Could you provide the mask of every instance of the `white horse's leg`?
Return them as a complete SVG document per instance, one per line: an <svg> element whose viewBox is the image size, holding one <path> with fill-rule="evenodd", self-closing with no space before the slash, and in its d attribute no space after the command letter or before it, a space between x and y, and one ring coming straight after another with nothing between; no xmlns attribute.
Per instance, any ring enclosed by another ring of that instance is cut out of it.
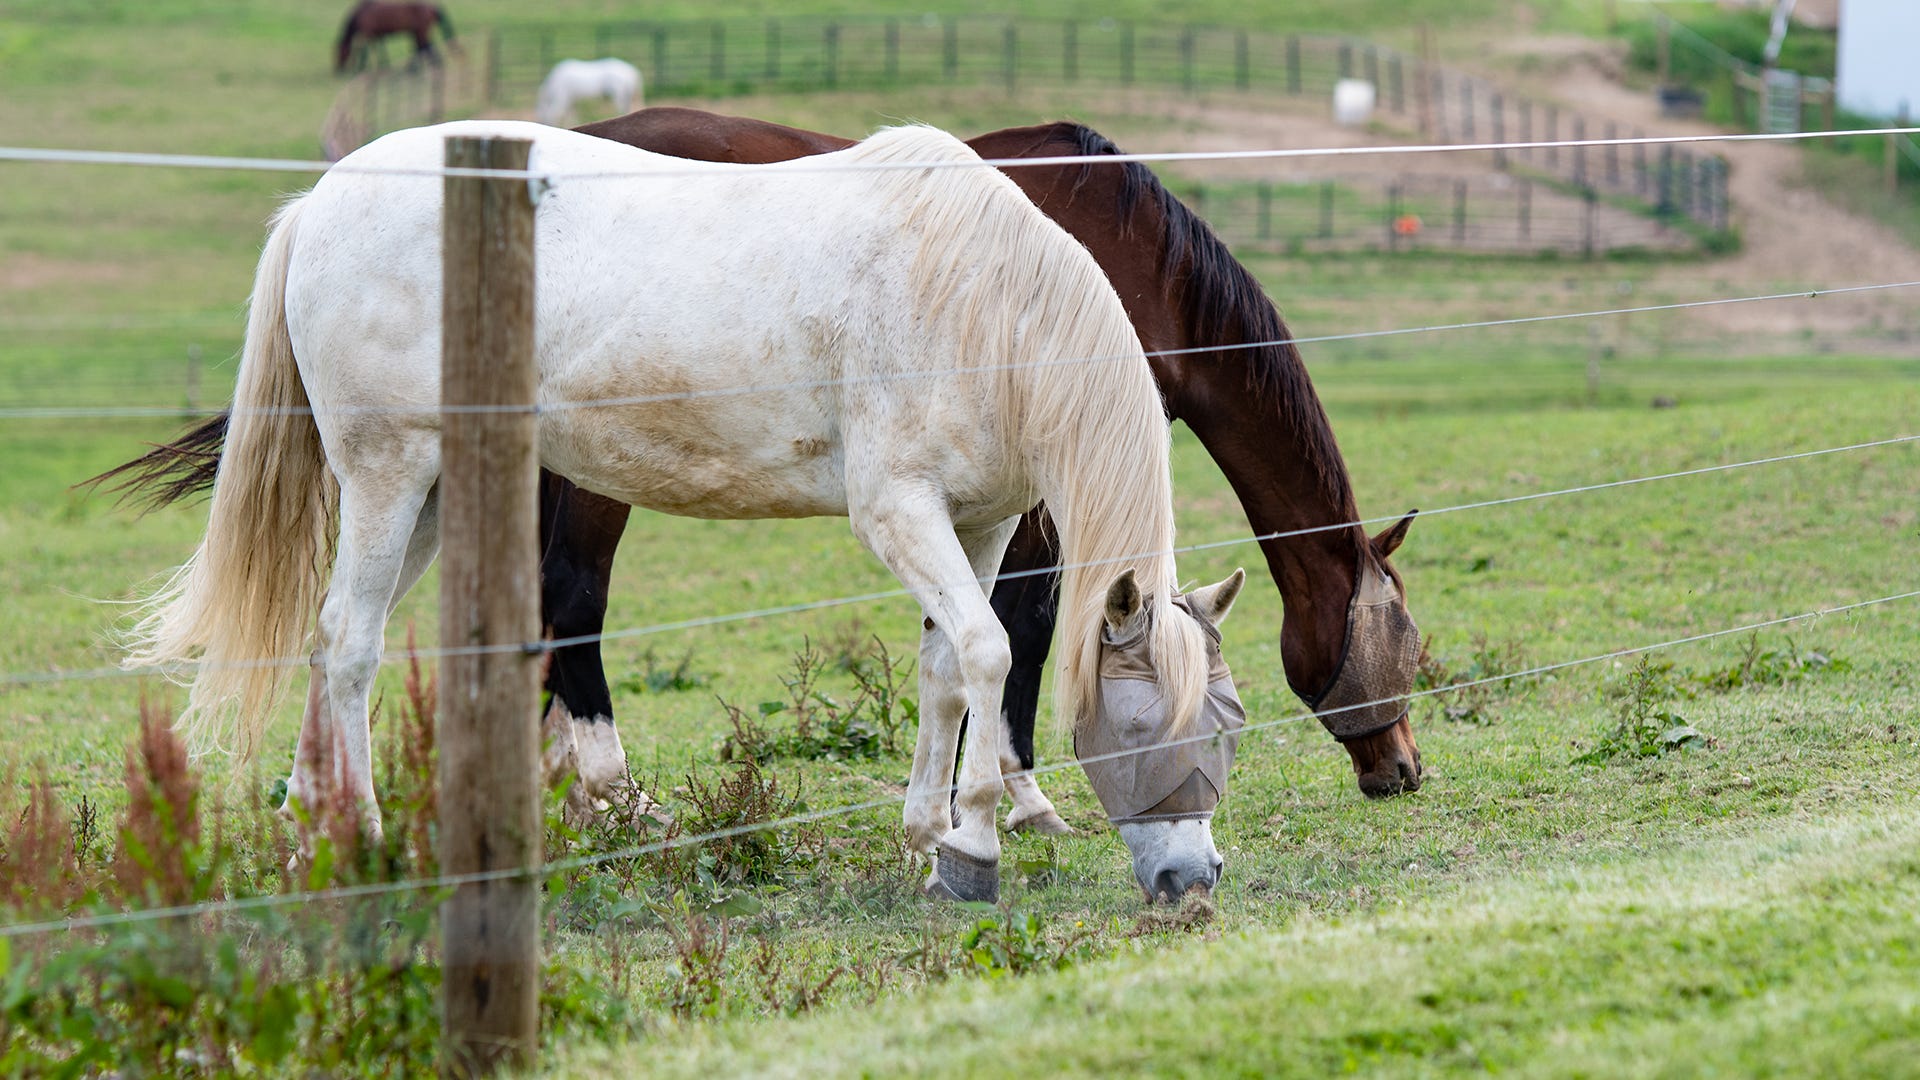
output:
<svg viewBox="0 0 1920 1080"><path fill-rule="evenodd" d="M309 692L297 741L293 767L287 782L286 799L279 811L284 815L292 817L296 810L309 814L329 802L329 783L333 775L332 750L334 739L327 706L325 669L321 654L317 649L310 658ZM305 853L304 847L295 857L296 864L301 861Z"/></svg>
<svg viewBox="0 0 1920 1080"><path fill-rule="evenodd" d="M287 803L281 811L288 814L296 804L309 815L328 805L342 774L335 759L340 737L331 721L327 678L321 652L316 650L310 663L310 685L307 705L298 739L293 769L287 784ZM387 618L430 566L439 549L438 508L438 485L431 489L414 522L399 576L387 607ZM307 862L311 854L304 836L289 866L292 870Z"/></svg>
<svg viewBox="0 0 1920 1080"><path fill-rule="evenodd" d="M979 579L992 579L1018 519L1011 519L986 529L957 532L939 499L931 496L869 507L854 520L857 534L917 597L932 626L922 635L923 693L920 736L909 787L906 823L915 846L924 851L930 838L939 862L927 884L930 891L969 900L997 897L999 842L994 818L1002 787L998 723L970 723L955 804L958 822L948 833L946 792L962 713L996 718L1011 657L1006 635L991 607Z"/></svg>
<svg viewBox="0 0 1920 1080"><path fill-rule="evenodd" d="M412 554L424 554L419 569L429 560L438 535L436 512L429 537L418 543L414 537L431 493L433 473L376 475L367 469L360 477L342 474L339 541L333 577L319 620L320 644L326 663L326 687L333 728L335 783L355 802L366 834L376 840L380 834L379 812L373 789L368 704L381 656L385 623ZM437 454L425 447L420 454L387 456L382 463L391 469L398 462L437 469Z"/></svg>

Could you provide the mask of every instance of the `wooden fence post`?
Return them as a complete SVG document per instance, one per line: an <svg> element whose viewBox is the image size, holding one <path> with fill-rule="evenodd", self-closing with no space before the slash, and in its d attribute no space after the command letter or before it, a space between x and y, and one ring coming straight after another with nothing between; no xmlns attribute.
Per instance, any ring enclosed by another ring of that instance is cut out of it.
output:
<svg viewBox="0 0 1920 1080"><path fill-rule="evenodd" d="M518 646L540 638L534 340L534 210L527 180L447 176L443 214L443 321L441 531L441 633L447 648L505 644L507 650L448 654L441 662L439 753L440 867L448 875L519 871L541 862L538 716L539 656ZM512 876L459 885L442 907L444 1073L461 1077L531 1067L537 1052L540 978L537 882L529 876ZM525 170L532 143L516 139L448 138L445 159L448 167Z"/></svg>
<svg viewBox="0 0 1920 1080"><path fill-rule="evenodd" d="M1502 95L1494 93L1490 100L1492 132L1492 141L1497 144L1503 144L1507 141L1504 112L1504 101ZM1507 151L1502 148L1494 150L1493 159L1494 167L1498 170L1505 171L1508 167Z"/></svg>
<svg viewBox="0 0 1920 1080"><path fill-rule="evenodd" d="M1398 252L1400 206L1400 186L1395 182L1389 186L1385 224L1389 252Z"/></svg>
<svg viewBox="0 0 1920 1080"><path fill-rule="evenodd" d="M1587 186L1583 191L1584 209L1583 232L1583 253L1585 258L1592 259L1596 252L1596 237L1598 202L1597 194L1593 188Z"/></svg>
<svg viewBox="0 0 1920 1080"><path fill-rule="evenodd" d="M1573 158L1572 175L1575 185L1587 185L1586 146L1572 146ZM1571 140L1577 142L1584 142L1587 138L1584 118L1576 116L1572 122Z"/></svg>
<svg viewBox="0 0 1920 1080"><path fill-rule="evenodd" d="M1899 156L1896 140L1904 136L1888 135L1884 137L1884 184L1889 195L1897 195L1899 184ZM1896 120L1895 126L1903 128L1909 126L1907 106L1903 103Z"/></svg>
<svg viewBox="0 0 1920 1080"><path fill-rule="evenodd" d="M1657 31L1657 85L1662 88L1670 84L1670 60L1671 52L1670 45L1671 27L1670 20L1662 13L1655 11Z"/></svg>
<svg viewBox="0 0 1920 1080"><path fill-rule="evenodd" d="M490 106L496 103L499 87L500 51L500 38L498 30L489 30L485 39L484 62L484 85L482 99L484 105Z"/></svg>
<svg viewBox="0 0 1920 1080"><path fill-rule="evenodd" d="M1077 21L1068 20L1063 27L1063 72L1065 81L1069 83L1077 81L1078 65Z"/></svg>
<svg viewBox="0 0 1920 1080"><path fill-rule="evenodd" d="M1005 87L1008 93L1012 93L1016 90L1018 45L1016 24L1009 19L1003 30L1003 60Z"/></svg>
<svg viewBox="0 0 1920 1080"><path fill-rule="evenodd" d="M1431 104L1431 74L1433 55L1430 26L1423 22L1419 28L1419 52L1417 72L1414 82L1416 94L1416 109L1419 132L1423 139L1433 140L1433 120Z"/></svg>

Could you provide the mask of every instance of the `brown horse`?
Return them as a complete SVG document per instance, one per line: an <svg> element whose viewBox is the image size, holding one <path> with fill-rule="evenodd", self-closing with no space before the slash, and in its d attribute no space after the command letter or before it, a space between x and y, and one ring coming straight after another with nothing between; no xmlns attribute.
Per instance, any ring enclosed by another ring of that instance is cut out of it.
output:
<svg viewBox="0 0 1920 1080"><path fill-rule="evenodd" d="M1363 793L1378 798L1419 788L1422 766L1402 697L1411 687L1411 654L1418 642L1388 558L1405 536L1407 520L1371 539L1353 522L1359 517L1345 466L1323 409L1283 320L1254 278L1207 226L1140 164L1009 167L1006 172L1044 212L1086 245L1108 276L1149 354L1169 416L1186 422L1221 468L1243 504L1283 599L1282 660L1289 684L1346 747ZM597 636L603 630L612 560L630 509L543 472L542 508L544 619L555 640L586 639L555 649L547 681L557 707L576 720L585 767L587 742L618 747ZM1026 518L1008 551L992 600L1011 637L1013 663L1004 700L1014 754L1030 769L1041 672L1053 633L1058 557L1043 510ZM842 149L849 140L757 121L677 108L653 108L578 129L660 153L704 160L765 163ZM103 476L159 505L210 487L224 432L224 415ZM1110 140L1080 125L1058 123L989 133L969 141L983 159L1117 154ZM581 787L596 791L615 778L583 773ZM1059 826L1046 818L1008 825ZM1343 708L1382 700L1390 705L1364 709ZM1220 349L1181 356L1181 349Z"/></svg>
<svg viewBox="0 0 1920 1080"><path fill-rule="evenodd" d="M432 63L439 63L431 42L431 32L437 24L449 48L458 49L452 25L444 9L436 4L424 2L395 2L391 0L362 0L347 16L337 43L335 72L345 72L351 60L355 71L365 69L368 53L377 42L390 35L412 34L416 50L412 61L415 65L422 59Z"/></svg>

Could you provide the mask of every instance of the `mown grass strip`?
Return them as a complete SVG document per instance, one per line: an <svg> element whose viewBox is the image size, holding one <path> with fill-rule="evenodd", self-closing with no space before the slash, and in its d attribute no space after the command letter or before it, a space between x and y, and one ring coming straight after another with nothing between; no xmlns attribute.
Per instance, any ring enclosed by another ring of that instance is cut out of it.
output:
<svg viewBox="0 0 1920 1080"><path fill-rule="evenodd" d="M570 1075L622 1075L641 1065L652 1075L974 1075L1012 1061L1046 1075L1315 1075L1354 1070L1399 1073L1516 1072L1531 1075L1814 1074L1844 1062L1873 1075L1914 1074L1920 1039L1920 812L1910 802L1894 812L1769 830L1741 838L1608 866L1550 871L1409 906L1351 918L1305 918L1278 932L1254 932L1006 983L954 985L877 1009L835 1010L794 1021L729 1024L563 1061Z"/></svg>

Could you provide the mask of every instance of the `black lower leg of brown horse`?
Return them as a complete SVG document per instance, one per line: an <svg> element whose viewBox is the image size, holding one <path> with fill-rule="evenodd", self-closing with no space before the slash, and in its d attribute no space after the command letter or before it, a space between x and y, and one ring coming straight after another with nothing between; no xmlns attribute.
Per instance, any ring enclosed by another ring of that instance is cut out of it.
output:
<svg viewBox="0 0 1920 1080"><path fill-rule="evenodd" d="M413 34L416 48L415 52L409 64L411 68L417 69L423 59L430 65L438 65L439 58L432 45L429 32L425 28L415 30Z"/></svg>
<svg viewBox="0 0 1920 1080"><path fill-rule="evenodd" d="M1049 654L1057 617L1059 550L1057 536L1043 508L1036 508L1023 518L1003 558L990 602L1009 636L1011 663L1002 699L1002 713L1009 730L1011 746L1023 769L1032 769L1035 763L1034 737L1043 670ZM961 744L965 743L964 730L970 717L963 718Z"/></svg>
<svg viewBox="0 0 1920 1080"><path fill-rule="evenodd" d="M547 673L546 690L576 722L612 723L611 693L602 661L599 636L603 632L614 555L631 511L628 505L583 491L555 474L541 470L541 564L543 621L550 640L589 639L556 647Z"/></svg>

